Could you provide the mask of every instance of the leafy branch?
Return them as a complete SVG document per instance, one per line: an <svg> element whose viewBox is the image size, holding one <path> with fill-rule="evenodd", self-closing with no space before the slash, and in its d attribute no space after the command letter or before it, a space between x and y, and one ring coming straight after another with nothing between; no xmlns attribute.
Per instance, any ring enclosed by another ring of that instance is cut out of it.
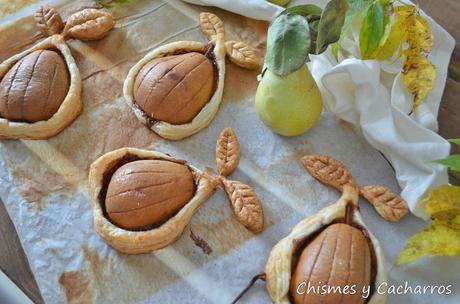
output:
<svg viewBox="0 0 460 304"><path fill-rule="evenodd" d="M273 72L282 75L289 74L301 67L308 59L309 54L318 54L324 52L330 44L333 53L337 59L343 41L349 32L354 21L362 19L359 36L359 47L362 59L395 60L403 57L402 79L407 89L413 96L412 112L416 110L434 86L436 75L436 67L427 59L433 45L432 31L426 19L422 16L418 7L390 0L330 0L323 11L318 6L310 4L291 7L283 11L271 24L268 31L267 50L265 61L265 66Z"/></svg>
<svg viewBox="0 0 460 304"><path fill-rule="evenodd" d="M308 54L316 54L324 52L329 45L339 40L348 7L348 0L330 0L323 11L320 7L311 4L295 6L284 10L271 24L268 31L267 44L267 50L265 58L265 67L275 73L281 75L286 75L291 73L300 68L308 59Z"/></svg>
<svg viewBox="0 0 460 304"><path fill-rule="evenodd" d="M423 100L433 88L436 78L436 67L429 61L428 56L432 49L433 43L432 31L428 22L421 14L418 6L404 4L395 6L395 2L388 0L381 0L367 1L353 0L357 2L362 2L362 7L366 12L360 31L360 48L362 59L368 59L389 60L396 57L396 59L403 57L403 61L402 79L409 92L414 96L412 109L411 113L416 110Z"/></svg>

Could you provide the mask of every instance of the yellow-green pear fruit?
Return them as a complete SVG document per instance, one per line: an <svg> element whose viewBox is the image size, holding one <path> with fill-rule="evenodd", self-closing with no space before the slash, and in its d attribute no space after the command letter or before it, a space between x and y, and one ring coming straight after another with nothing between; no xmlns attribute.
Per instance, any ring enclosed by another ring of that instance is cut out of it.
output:
<svg viewBox="0 0 460 304"><path fill-rule="evenodd" d="M271 2L275 4L283 6L288 4L291 0L268 0L266 1Z"/></svg>
<svg viewBox="0 0 460 304"><path fill-rule="evenodd" d="M275 132L285 136L294 136L302 134L312 127L319 119L323 108L323 104L320 92L315 81L309 71L305 64L301 68L290 74L282 76L274 73L267 69L264 74L258 86L255 98L256 111L263 122Z"/></svg>

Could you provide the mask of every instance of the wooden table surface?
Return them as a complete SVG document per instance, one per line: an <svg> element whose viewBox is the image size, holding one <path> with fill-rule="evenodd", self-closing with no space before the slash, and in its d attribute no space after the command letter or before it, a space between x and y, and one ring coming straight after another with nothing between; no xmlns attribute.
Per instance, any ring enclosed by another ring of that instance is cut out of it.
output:
<svg viewBox="0 0 460 304"><path fill-rule="evenodd" d="M447 29L456 40L456 47L453 54L449 68L449 72L446 86L442 101L438 118L439 122L439 133L446 138L460 138L460 27L460 0L419 0L420 6L433 18L446 29ZM3 203L0 203L0 269L14 282L36 303L44 303L29 266L27 259L21 246L12 222L8 215ZM460 185L460 174L456 173L451 173L451 183ZM453 152L460 153L460 147L454 147Z"/></svg>

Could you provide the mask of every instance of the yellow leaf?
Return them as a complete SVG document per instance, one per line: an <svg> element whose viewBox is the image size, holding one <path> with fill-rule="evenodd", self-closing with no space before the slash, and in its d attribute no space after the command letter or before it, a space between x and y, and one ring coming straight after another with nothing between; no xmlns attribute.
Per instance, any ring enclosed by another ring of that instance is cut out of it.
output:
<svg viewBox="0 0 460 304"><path fill-rule="evenodd" d="M409 14L404 14L402 15L405 21L404 23L405 31L405 41L409 44L409 48L415 51L419 51L427 53L431 51L433 44L433 40L432 31L430 26L426 19L417 13L411 13Z"/></svg>
<svg viewBox="0 0 460 304"><path fill-rule="evenodd" d="M414 49L404 50L405 59L403 69L403 81L406 87L414 97L412 111L415 111L417 107L421 104L423 100L433 88L436 78L436 68L428 59L428 58L413 50Z"/></svg>
<svg viewBox="0 0 460 304"><path fill-rule="evenodd" d="M433 224L409 238L405 247L400 254L397 260L397 265L412 262L425 255L429 254L439 256L451 256L460 255L460 186L443 185L439 187L431 189L427 196L421 202L425 207L426 213L433 217Z"/></svg>
<svg viewBox="0 0 460 304"><path fill-rule="evenodd" d="M398 6L394 7L394 11L400 15L406 17L417 13L417 7L412 5L400 5L402 6Z"/></svg>
<svg viewBox="0 0 460 304"><path fill-rule="evenodd" d="M416 110L423 100L433 88L436 77L436 70L433 64L427 58L427 54L432 50L433 44L433 38L432 31L428 22L420 13L418 7L410 5L395 6L384 36L374 56L378 59L385 60L391 59L399 48L398 59L401 54L404 56L403 81L408 90L414 97L412 111ZM408 45L403 51L404 43Z"/></svg>
<svg viewBox="0 0 460 304"><path fill-rule="evenodd" d="M433 42L433 37L431 28L428 22L424 17L419 14L418 8L410 5L403 6L399 6L395 8L395 13L397 17L400 28L404 30L404 42L408 43L409 48L416 52L416 51L428 53L432 50Z"/></svg>
<svg viewBox="0 0 460 304"><path fill-rule="evenodd" d="M444 185L436 188L431 189L427 196L423 199L421 203L425 206L426 213L433 218L438 220L445 225L449 226L455 229L460 229L460 187L458 186Z"/></svg>
<svg viewBox="0 0 460 304"><path fill-rule="evenodd" d="M435 66L427 59L428 53L433 49L433 37L431 28L427 20L421 15L418 7L411 5L401 5L385 11L389 20L386 25L384 33L379 43L379 46L367 57L382 60L389 60L393 58L395 61L404 55L404 63L402 79L404 84L408 90L413 96L412 112L415 111L432 89L433 89L437 75Z"/></svg>
<svg viewBox="0 0 460 304"><path fill-rule="evenodd" d="M420 15L417 15L416 18L414 28L414 35L408 37L408 43L412 46L416 46L422 51L427 53L431 52L433 45L433 36L431 28L427 20Z"/></svg>
<svg viewBox="0 0 460 304"><path fill-rule="evenodd" d="M401 48L402 41L405 33L403 25L404 18L397 14L393 14L390 18L390 20L385 30L384 39L380 42L380 46L377 50L375 54L375 58L381 60L388 60L394 55L397 50Z"/></svg>
<svg viewBox="0 0 460 304"><path fill-rule="evenodd" d="M433 44L433 38L430 26L427 20L422 16L421 16L417 7L410 5L403 5L401 6L396 6L389 17L389 21L387 25L379 47L372 57L383 60L390 59L395 52L401 47L403 43L407 43L413 53L420 52L428 53L431 51Z"/></svg>
<svg viewBox="0 0 460 304"><path fill-rule="evenodd" d="M425 255L430 254L437 256L454 256L460 254L460 231L443 225L439 221L435 220L432 226L428 227L408 239L405 247L400 254L396 263L398 265L413 262Z"/></svg>

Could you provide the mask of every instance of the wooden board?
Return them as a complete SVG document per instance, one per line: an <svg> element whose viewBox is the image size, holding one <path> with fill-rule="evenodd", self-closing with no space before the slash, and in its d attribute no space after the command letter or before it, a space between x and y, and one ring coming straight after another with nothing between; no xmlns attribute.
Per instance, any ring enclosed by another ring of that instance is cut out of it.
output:
<svg viewBox="0 0 460 304"><path fill-rule="evenodd" d="M460 104L457 97L460 96L460 50L459 46L460 36L460 20L457 15L460 11L460 2L457 0L440 0L436 1L424 0L419 0L420 6L439 23L450 32L457 42L449 69L449 74L438 118L440 126L439 133L446 138L460 138ZM44 303L40 294L34 278L30 270L28 262L21 246L14 227L2 203L0 203L0 245L0 268L36 303ZM460 186L460 174L451 174L451 182ZM460 153L460 147L455 147L454 152Z"/></svg>

